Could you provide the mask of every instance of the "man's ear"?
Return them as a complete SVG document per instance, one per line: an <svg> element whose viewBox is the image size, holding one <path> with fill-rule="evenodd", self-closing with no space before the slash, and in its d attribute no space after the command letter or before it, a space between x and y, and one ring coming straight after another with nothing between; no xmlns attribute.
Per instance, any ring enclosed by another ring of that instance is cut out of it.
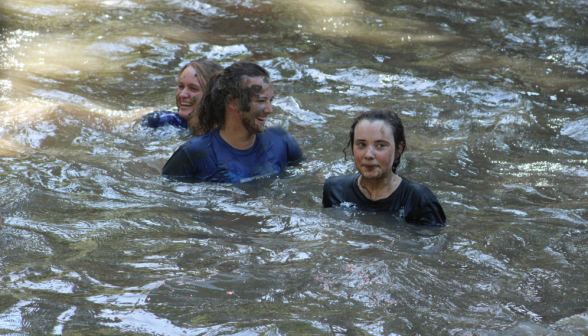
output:
<svg viewBox="0 0 588 336"><path fill-rule="evenodd" d="M233 97L229 95L227 98L227 105L231 111L238 112L239 108L238 105L237 98L233 98Z"/></svg>

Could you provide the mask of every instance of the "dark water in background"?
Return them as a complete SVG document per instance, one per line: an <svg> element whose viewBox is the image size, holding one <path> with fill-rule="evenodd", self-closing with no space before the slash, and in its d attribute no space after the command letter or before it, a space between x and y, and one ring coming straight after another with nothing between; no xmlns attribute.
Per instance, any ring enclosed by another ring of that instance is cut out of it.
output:
<svg viewBox="0 0 588 336"><path fill-rule="evenodd" d="M588 335L588 178L588 0L441 1L315 0L103 1L11 0L0 3L0 207L5 223L0 233L0 334L19 335L152 335L254 335ZM149 131L131 123L139 108L172 108L175 74L186 61L204 56L227 65L236 60L256 61L271 71L277 94L273 119L297 138L308 159L282 176L240 185L178 183L161 178L158 173L171 154L190 135L167 128ZM353 166L342 153L351 119L358 111L389 106L400 112L408 132L408 147L399 174L430 187L443 205L450 224L440 231L387 221L386 217L321 208L322 183L327 177L352 172Z"/></svg>

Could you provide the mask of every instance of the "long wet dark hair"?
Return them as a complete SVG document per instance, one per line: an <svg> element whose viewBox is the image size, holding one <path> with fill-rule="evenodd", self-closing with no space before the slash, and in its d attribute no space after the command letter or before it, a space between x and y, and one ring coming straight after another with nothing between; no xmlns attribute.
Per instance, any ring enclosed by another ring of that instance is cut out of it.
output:
<svg viewBox="0 0 588 336"><path fill-rule="evenodd" d="M195 116L189 120L190 127L194 130L197 135L205 134L219 127L223 127L225 123L225 106L233 99L237 98L237 106L240 111L249 111L253 96L256 92L247 86L247 77L262 77L270 79L269 73L263 68L255 63L245 62L237 62L226 68L221 72L215 74L210 79L196 110Z"/></svg>
<svg viewBox="0 0 588 336"><path fill-rule="evenodd" d="M371 122L378 121L376 120L382 121L390 127L394 138L395 147L395 156L398 152L398 156L395 159L392 166L392 172L396 174L396 168L400 163L400 159L403 153L406 149L406 143L403 124L396 112L386 109L374 109L367 112L363 112L356 116L352 123L349 135L349 142L343 151L346 157L345 149L350 148L353 155L353 145L355 138L355 129L358 123L363 120L367 120ZM400 152L400 144L404 143L404 147Z"/></svg>

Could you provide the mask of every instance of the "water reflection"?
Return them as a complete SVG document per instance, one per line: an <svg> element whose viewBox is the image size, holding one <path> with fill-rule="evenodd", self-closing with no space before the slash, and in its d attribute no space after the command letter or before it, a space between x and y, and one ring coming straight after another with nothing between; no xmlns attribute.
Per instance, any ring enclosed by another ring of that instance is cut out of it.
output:
<svg viewBox="0 0 588 336"><path fill-rule="evenodd" d="M586 147L586 50L582 28L587 6L581 1L540 2L464 1L458 3L366 0L294 1L111 1L42 3L20 0L0 4L0 196L4 226L0 232L0 329L9 333L64 334L72 331L93 333L230 334L551 334L586 334L585 280L588 234ZM283 174L240 185L183 183L159 177L161 166L190 134L170 128L146 129L131 122L143 112L175 106L170 96L177 72L188 59L210 58L226 65L237 60L255 61L271 71L277 94L273 121L294 135L307 156L306 161ZM445 229L422 228L373 214L321 208L322 183L327 177L353 172L353 165L342 153L351 119L360 110L390 106L399 112L407 128L408 150L398 172L405 177L424 183L435 192L451 220Z"/></svg>

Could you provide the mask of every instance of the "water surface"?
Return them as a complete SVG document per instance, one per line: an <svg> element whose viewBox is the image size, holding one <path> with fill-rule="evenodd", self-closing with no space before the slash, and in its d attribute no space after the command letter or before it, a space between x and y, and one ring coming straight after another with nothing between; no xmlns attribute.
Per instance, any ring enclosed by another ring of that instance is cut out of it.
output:
<svg viewBox="0 0 588 336"><path fill-rule="evenodd" d="M587 296L588 216L588 84L588 2L574 0L448 1L342 0L73 1L13 0L0 6L0 207L5 223L0 233L0 333L13 335L80 334L127 335L416 335L584 335L588 334ZM307 160L278 177L262 178L242 185L174 182L161 177L160 170L177 147L191 135L169 127L147 130L132 121L143 112L173 107L175 73L190 59L205 57L227 65L237 60L254 61L270 70L277 94L272 122L285 128L298 140ZM321 208L322 184L327 177L354 172L353 163L343 156L350 123L357 112L380 107L394 108L401 116L407 130L407 149L399 170L401 176L427 185L438 197L450 221L444 229L425 228L393 221L382 215Z"/></svg>

